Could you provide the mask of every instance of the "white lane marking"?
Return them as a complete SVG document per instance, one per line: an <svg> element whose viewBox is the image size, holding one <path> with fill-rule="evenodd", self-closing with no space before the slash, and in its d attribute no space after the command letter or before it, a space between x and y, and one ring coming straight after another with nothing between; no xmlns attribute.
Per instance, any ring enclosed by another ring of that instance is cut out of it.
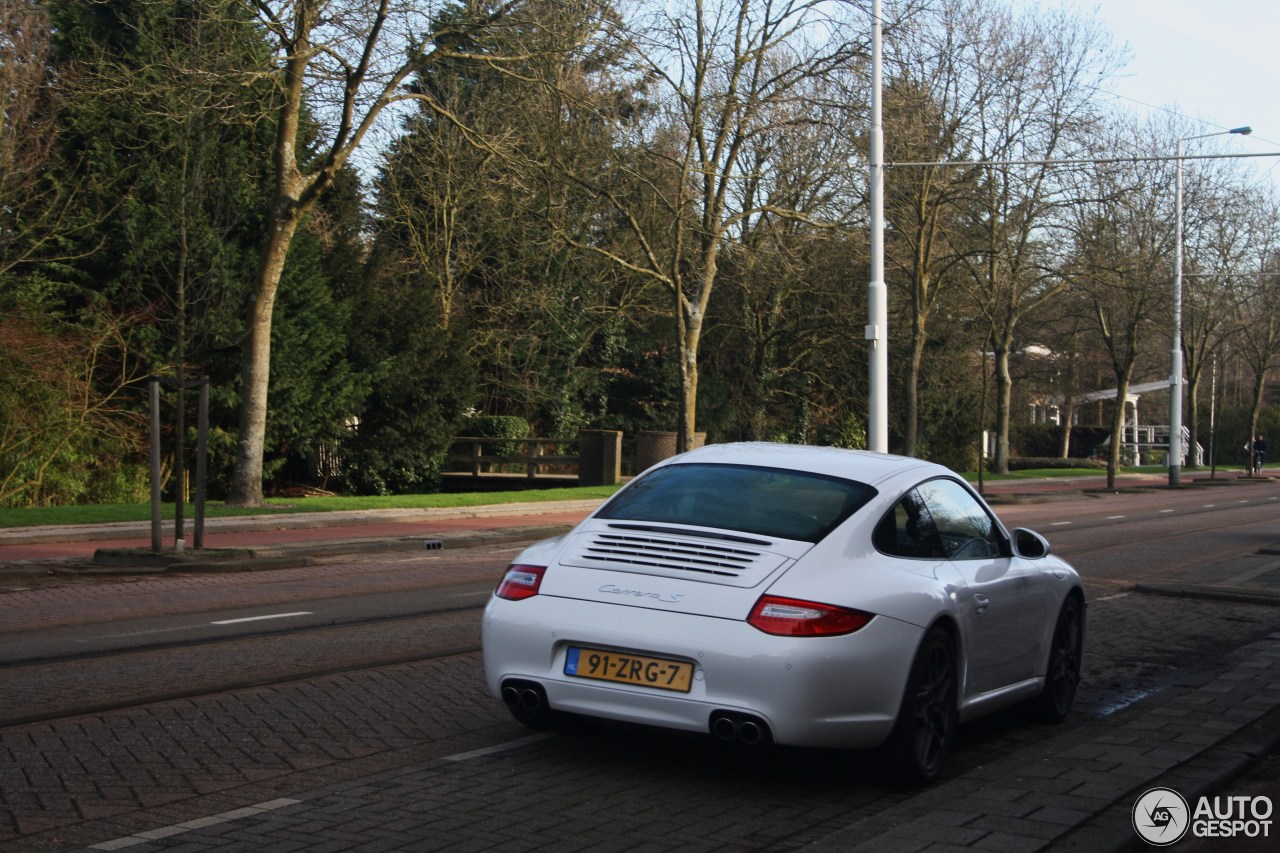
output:
<svg viewBox="0 0 1280 853"><path fill-rule="evenodd" d="M1107 601L1129 597L1132 594L1129 592L1122 592L1102 597L1092 600L1098 602Z"/></svg>
<svg viewBox="0 0 1280 853"><path fill-rule="evenodd" d="M302 802L302 800L287 798L280 798L246 807L147 831L91 845L88 849L95 850L120 850L165 838L247 817L252 817Z"/></svg>
<svg viewBox="0 0 1280 853"><path fill-rule="evenodd" d="M1206 504L1201 506L1204 508L1211 508L1216 507L1216 504Z"/></svg>
<svg viewBox="0 0 1280 853"><path fill-rule="evenodd" d="M553 736L553 733L540 733L505 743L443 757L441 760L453 762L458 762L512 750L541 741Z"/></svg>
<svg viewBox="0 0 1280 853"><path fill-rule="evenodd" d="M82 643L86 643L92 640L134 637L176 632L196 630L198 626L176 626L170 627L139 631L117 633L102 635L96 635L89 639L79 639L75 642Z"/></svg>
<svg viewBox="0 0 1280 853"><path fill-rule="evenodd" d="M1122 519L1127 516L1121 515L1114 515L1106 517L1107 520L1113 520Z"/></svg>
<svg viewBox="0 0 1280 853"><path fill-rule="evenodd" d="M1166 514L1175 512L1177 510L1171 509L1165 509L1160 511L1161 514Z"/></svg>
<svg viewBox="0 0 1280 853"><path fill-rule="evenodd" d="M1067 521L1062 521L1060 522L1054 522L1049 526L1065 526L1073 524L1073 522Z"/></svg>
<svg viewBox="0 0 1280 853"><path fill-rule="evenodd" d="M302 611L289 613L273 614L217 621L209 623L215 625L227 625L247 622L287 618L313 614L309 611Z"/></svg>
<svg viewBox="0 0 1280 853"><path fill-rule="evenodd" d="M1251 502L1247 499L1242 499L1244 500L1238 500L1239 505L1240 504L1246 504Z"/></svg>
<svg viewBox="0 0 1280 853"><path fill-rule="evenodd" d="M479 590L477 591L451 594L446 597L459 598L465 598L481 596L488 596L492 593L487 590Z"/></svg>
<svg viewBox="0 0 1280 853"><path fill-rule="evenodd" d="M130 632L126 632L102 635L96 635L91 639L105 639L134 637L177 632L198 630L201 626L191 625L177 626ZM297 616L304 615L311 615L311 611L261 616L219 621L208 623L214 625L227 625L236 623ZM90 640L77 640L82 643Z"/></svg>

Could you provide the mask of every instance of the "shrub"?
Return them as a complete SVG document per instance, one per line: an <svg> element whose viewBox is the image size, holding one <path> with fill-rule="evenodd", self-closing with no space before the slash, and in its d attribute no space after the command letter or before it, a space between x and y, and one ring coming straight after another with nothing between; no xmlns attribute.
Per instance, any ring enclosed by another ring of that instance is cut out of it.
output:
<svg viewBox="0 0 1280 853"><path fill-rule="evenodd" d="M1061 469L1084 468L1106 470L1106 463L1096 460L1077 459L1054 457L1014 457L1009 460L1009 470L1052 469Z"/></svg>
<svg viewBox="0 0 1280 853"><path fill-rule="evenodd" d="M467 416L462 425L465 435L473 437L523 439L530 437L530 425L524 418L513 416L474 415ZM523 456L526 452L527 444L522 441L488 443L483 450L485 456ZM522 471L523 467L518 464L512 463L500 467L501 470Z"/></svg>

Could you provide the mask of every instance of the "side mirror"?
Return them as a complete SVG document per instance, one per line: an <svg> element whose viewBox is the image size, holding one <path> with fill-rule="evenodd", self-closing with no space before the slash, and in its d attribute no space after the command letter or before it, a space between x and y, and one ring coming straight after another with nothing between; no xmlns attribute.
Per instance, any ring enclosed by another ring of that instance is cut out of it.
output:
<svg viewBox="0 0 1280 853"><path fill-rule="evenodd" d="M1027 559L1040 559L1049 555L1051 550L1048 541L1041 535L1029 529L1023 528L1017 528L1012 533L1014 550L1017 555Z"/></svg>

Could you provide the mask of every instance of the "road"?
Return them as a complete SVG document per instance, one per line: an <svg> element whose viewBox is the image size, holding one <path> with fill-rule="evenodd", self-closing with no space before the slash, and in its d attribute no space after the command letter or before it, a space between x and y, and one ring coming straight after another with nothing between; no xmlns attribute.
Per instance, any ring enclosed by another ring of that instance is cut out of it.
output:
<svg viewBox="0 0 1280 853"><path fill-rule="evenodd" d="M389 553L325 558L319 566L247 574L176 577L38 590L1 596L0 661L0 845L7 849L433 849L764 850L841 849L900 814L947 815L955 790L1006 790L1008 816L975 837L980 821L965 821L946 842L959 846L1012 838L1003 849L1024 849L1075 838L1099 821L1070 814L1088 809L1089 797L1077 790L1037 804L1020 792L1027 776L1059 781L1041 768L1046 744L1112 738L1121 752L1125 728L1176 710L1243 648L1280 630L1280 610L1259 605L1134 594L1133 583L1169 576L1206 562L1238 557L1280 542L1280 485L1219 494L1204 490L1113 495L998 507L1007 525L1038 528L1086 577L1090 602L1086 673L1075 714L1061 727L1043 726L1013 710L967 726L942 784L922 793L890 788L866 756L835 751L777 750L753 755L720 750L709 739L608 724L561 735L523 730L483 688L478 653L478 605L514 549ZM1119 846L1134 839L1122 829L1106 835Z"/></svg>
<svg viewBox="0 0 1280 853"><path fill-rule="evenodd" d="M1056 553L1071 561L1085 577L1088 595L1096 597L1139 582L1176 575L1194 567L1252 553L1280 543L1280 484L1273 481L1242 489L1146 490L1050 502L997 507L1007 527L1028 526L1048 536Z"/></svg>

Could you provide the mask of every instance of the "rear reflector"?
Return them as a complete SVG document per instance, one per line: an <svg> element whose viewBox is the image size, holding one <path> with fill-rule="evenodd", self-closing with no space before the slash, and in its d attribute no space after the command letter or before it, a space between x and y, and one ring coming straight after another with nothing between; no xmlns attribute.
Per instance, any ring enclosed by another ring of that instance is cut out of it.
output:
<svg viewBox="0 0 1280 853"><path fill-rule="evenodd" d="M781 636L835 636L853 633L869 623L874 615L859 611L808 601L765 595L757 602L747 620L749 624L765 633Z"/></svg>
<svg viewBox="0 0 1280 853"><path fill-rule="evenodd" d="M530 565L512 564L508 568L495 592L497 597L509 600L520 600L536 596L547 567Z"/></svg>

